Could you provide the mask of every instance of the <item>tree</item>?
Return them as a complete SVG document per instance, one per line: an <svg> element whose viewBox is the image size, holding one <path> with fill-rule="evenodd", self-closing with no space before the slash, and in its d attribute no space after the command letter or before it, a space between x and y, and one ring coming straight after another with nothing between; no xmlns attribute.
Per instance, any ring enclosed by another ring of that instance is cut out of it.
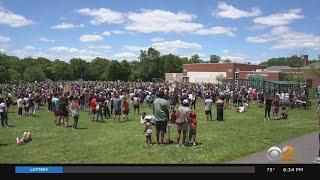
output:
<svg viewBox="0 0 320 180"><path fill-rule="evenodd" d="M219 63L219 62L221 59L219 56L215 55L210 55L210 63Z"/></svg>
<svg viewBox="0 0 320 180"><path fill-rule="evenodd" d="M120 62L121 66L121 67L119 79L124 81L128 81L129 77L131 73L130 65L126 60L124 60Z"/></svg>
<svg viewBox="0 0 320 180"><path fill-rule="evenodd" d="M140 62L136 61L132 61L134 62L130 62L130 66L131 72L129 79L131 81L138 81L140 79L140 75L139 73L141 68L140 66Z"/></svg>
<svg viewBox="0 0 320 180"><path fill-rule="evenodd" d="M106 75L105 71L109 72L109 61L107 59L101 58L96 58L90 62L88 68L88 79L93 80L99 80L106 79L105 76Z"/></svg>
<svg viewBox="0 0 320 180"><path fill-rule="evenodd" d="M218 85L221 81L222 84L226 84L227 83L227 79L224 75L220 74L217 76L216 77L217 82L218 80Z"/></svg>
<svg viewBox="0 0 320 180"><path fill-rule="evenodd" d="M24 75L24 79L30 81L42 81L46 79L45 73L43 71L40 66L30 66L26 68L23 75Z"/></svg>
<svg viewBox="0 0 320 180"><path fill-rule="evenodd" d="M108 76L111 81L119 80L121 75L121 65L118 61L114 60L112 61L111 61L110 65L109 74Z"/></svg>
<svg viewBox="0 0 320 180"><path fill-rule="evenodd" d="M64 61L60 61L59 59L55 59L57 60L53 61L53 67L52 69L54 80L71 80L74 78L70 76L73 76L72 71L69 64L68 63ZM75 77L78 78L80 77Z"/></svg>
<svg viewBox="0 0 320 180"><path fill-rule="evenodd" d="M21 74L16 70L11 68L7 70L8 76L10 81L14 80L18 80L21 79Z"/></svg>
<svg viewBox="0 0 320 180"><path fill-rule="evenodd" d="M191 64L198 63L202 62L201 61L198 54L194 54L196 55L191 56L190 61Z"/></svg>
<svg viewBox="0 0 320 180"><path fill-rule="evenodd" d="M72 72L72 79L78 79L78 78L87 80L90 79L86 76L87 70L88 68L87 63L86 61L79 58L74 58L70 60L70 65Z"/></svg>
<svg viewBox="0 0 320 180"><path fill-rule="evenodd" d="M177 56L170 54L166 55L165 55L161 57L163 64L164 62L163 71L166 73L178 73L182 71L182 60Z"/></svg>

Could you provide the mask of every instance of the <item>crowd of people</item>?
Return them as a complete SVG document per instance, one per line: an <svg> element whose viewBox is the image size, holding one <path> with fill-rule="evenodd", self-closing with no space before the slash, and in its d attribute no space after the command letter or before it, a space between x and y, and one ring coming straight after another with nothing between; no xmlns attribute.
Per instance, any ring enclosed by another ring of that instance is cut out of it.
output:
<svg viewBox="0 0 320 180"><path fill-rule="evenodd" d="M156 145L165 145L164 135L169 127L174 123L177 127L177 147L181 144L196 146L197 113L197 103L204 103L204 112L207 121L212 121L212 106L216 105L216 120L220 121L224 121L224 109L230 108L234 108L236 112L244 113L252 101L260 107L264 107L265 114L264 119L266 121L271 119L271 109L272 111L272 119L288 119L288 112L285 106L292 107L291 104L299 101L306 102L308 97L308 92L299 90L299 92L292 90L284 91L272 97L261 90L248 86L233 87L232 84L223 85L218 85L207 83L180 83L176 82L172 83L164 82L159 83L145 82L125 83L127 82L97 82L93 81L89 82L72 81L59 82L46 81L42 82L26 83L22 82L5 84L1 90L4 96L0 100L0 111L2 126L9 127L8 120L8 110L10 106L16 105L18 109L18 116L36 116L40 106L47 105L47 110L52 112L53 119L53 123L64 128L68 127L69 113L73 119L72 129L76 130L81 112L87 111L91 117L92 122L102 121L105 119L113 119L113 122L125 121L129 120L129 111L132 107L134 114L140 114L140 108L143 103L153 111L152 115L147 115L143 113L141 120L145 125L146 144L152 145L151 136L153 126L155 126L156 132Z"/></svg>

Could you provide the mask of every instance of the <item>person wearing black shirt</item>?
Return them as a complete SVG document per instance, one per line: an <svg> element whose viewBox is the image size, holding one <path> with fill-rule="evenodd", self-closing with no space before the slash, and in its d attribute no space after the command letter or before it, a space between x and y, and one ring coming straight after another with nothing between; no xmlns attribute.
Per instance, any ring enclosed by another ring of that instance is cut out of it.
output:
<svg viewBox="0 0 320 180"><path fill-rule="evenodd" d="M273 100L269 97L267 97L264 103L265 107L265 116L264 120L265 122L267 120L267 116L269 121L270 119L270 114L272 103Z"/></svg>
<svg viewBox="0 0 320 180"><path fill-rule="evenodd" d="M217 121L223 121L223 115L224 103L224 99L222 97L218 97L218 99L216 103L217 111Z"/></svg>

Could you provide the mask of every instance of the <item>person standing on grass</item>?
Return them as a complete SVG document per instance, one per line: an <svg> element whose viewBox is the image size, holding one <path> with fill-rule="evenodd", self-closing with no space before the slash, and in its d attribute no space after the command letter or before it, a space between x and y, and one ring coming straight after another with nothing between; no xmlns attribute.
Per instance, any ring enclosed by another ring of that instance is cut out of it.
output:
<svg viewBox="0 0 320 180"><path fill-rule="evenodd" d="M107 97L105 97L103 104L103 110L104 118L106 119L111 117L110 111L109 108L109 101Z"/></svg>
<svg viewBox="0 0 320 180"><path fill-rule="evenodd" d="M151 146L152 144L152 137L151 139L152 135L152 126L153 124L151 120L151 116L149 116L145 118L146 122L145 121L145 126L144 133L146 137L146 145L147 145Z"/></svg>
<svg viewBox="0 0 320 180"><path fill-rule="evenodd" d="M26 94L23 100L24 104L24 112L25 116L28 116L29 108L29 99L27 95Z"/></svg>
<svg viewBox="0 0 320 180"><path fill-rule="evenodd" d="M192 110L196 110L196 103L197 99L196 92L193 92L191 98L191 108Z"/></svg>
<svg viewBox="0 0 320 180"><path fill-rule="evenodd" d="M35 101L34 96L35 95L31 94L29 96L29 110L28 115L31 116L34 114L35 110Z"/></svg>
<svg viewBox="0 0 320 180"><path fill-rule="evenodd" d="M279 119L279 114L280 100L279 96L277 95L275 99L274 98L272 102L273 108L272 114L273 118L274 119Z"/></svg>
<svg viewBox="0 0 320 180"><path fill-rule="evenodd" d="M7 128L9 127L8 122L8 108L3 98L0 98L0 112L1 122L2 126Z"/></svg>
<svg viewBox="0 0 320 180"><path fill-rule="evenodd" d="M54 119L55 124L58 125L60 124L60 120L59 109L59 103L60 105L59 100L57 97L59 95L55 94L54 94L53 98L51 100L52 106L51 110L53 111Z"/></svg>
<svg viewBox="0 0 320 180"><path fill-rule="evenodd" d="M78 98L73 98L73 99L70 104L70 108L72 116L74 120L73 124L72 129L76 130L77 128L78 121L80 114L80 107Z"/></svg>
<svg viewBox="0 0 320 180"><path fill-rule="evenodd" d="M230 93L228 90L225 94L224 103L224 109L230 108L229 107L230 97Z"/></svg>
<svg viewBox="0 0 320 180"><path fill-rule="evenodd" d="M319 124L319 128L320 126L320 101L318 101L317 110L316 115L318 118ZM320 155L319 154L319 156L320 156Z"/></svg>
<svg viewBox="0 0 320 180"><path fill-rule="evenodd" d="M188 123L189 123L189 143L192 143L193 146L196 146L197 145L196 141L196 137L197 123L197 116L196 111L191 111L190 114L190 119Z"/></svg>
<svg viewBox="0 0 320 180"><path fill-rule="evenodd" d="M123 119L124 121L128 120L129 108L129 103L126 98L127 97L123 97L123 98L122 102L121 107L123 114Z"/></svg>
<svg viewBox="0 0 320 180"><path fill-rule="evenodd" d="M52 112L52 103L51 98L52 100L52 95L53 94L49 93L47 95L47 104L49 113L51 110Z"/></svg>
<svg viewBox="0 0 320 180"><path fill-rule="evenodd" d="M116 93L115 98L113 100L113 111L114 109L113 115L113 119L115 123L116 117L118 117L118 121L120 121L121 111L121 98L120 100L119 95L120 94Z"/></svg>
<svg viewBox="0 0 320 180"><path fill-rule="evenodd" d="M169 119L169 105L167 101L167 100L164 99L164 93L165 92L161 91L157 93L157 97L158 97L153 103L153 114L155 122L156 130L156 134L157 144L163 146L164 144L164 134L166 133L167 123ZM161 137L158 136L160 135Z"/></svg>
<svg viewBox="0 0 320 180"><path fill-rule="evenodd" d="M272 99L271 98L267 96L264 102L265 110L265 116L264 121L269 120L270 120L270 114L272 103Z"/></svg>
<svg viewBox="0 0 320 180"><path fill-rule="evenodd" d="M103 121L103 105L104 99L101 94L100 94L97 99L96 114L96 120L97 122L100 116L101 121Z"/></svg>
<svg viewBox="0 0 320 180"><path fill-rule="evenodd" d="M137 94L133 99L134 114L136 114L136 110L139 116L140 114L140 108L139 110L140 106L140 99Z"/></svg>
<svg viewBox="0 0 320 180"><path fill-rule="evenodd" d="M97 100L95 95L91 98L90 103L90 110L93 123L95 121L95 117L97 112L96 113L97 109Z"/></svg>
<svg viewBox="0 0 320 180"><path fill-rule="evenodd" d="M68 104L67 99L66 97L61 97L59 101L60 102L59 104L59 108L60 122L63 128L67 127L68 114L68 110L67 108Z"/></svg>
<svg viewBox="0 0 320 180"><path fill-rule="evenodd" d="M181 146L180 145L181 133L182 135L182 143L183 145L187 145L186 138L186 136L188 128L188 124L190 119L190 115L191 109L189 107L189 103L188 99L184 99L182 103L182 107L181 105L178 110L180 113L181 119L182 117L182 122L179 124L177 124L177 128L178 132L177 137L177 147Z"/></svg>
<svg viewBox="0 0 320 180"><path fill-rule="evenodd" d="M222 97L218 97L218 99L216 103L217 111L217 121L223 121L223 116L224 102Z"/></svg>
<svg viewBox="0 0 320 180"><path fill-rule="evenodd" d="M205 113L207 121L209 121L209 116L211 121L212 121L212 116L211 109L213 102L214 101L210 98L211 97L207 95L205 101L204 100L205 109Z"/></svg>
<svg viewBox="0 0 320 180"><path fill-rule="evenodd" d="M81 111L85 111L85 95L83 92L80 97L80 107Z"/></svg>
<svg viewBox="0 0 320 180"><path fill-rule="evenodd" d="M18 111L18 115L22 117L22 113L24 105L22 96L21 95L17 101Z"/></svg>

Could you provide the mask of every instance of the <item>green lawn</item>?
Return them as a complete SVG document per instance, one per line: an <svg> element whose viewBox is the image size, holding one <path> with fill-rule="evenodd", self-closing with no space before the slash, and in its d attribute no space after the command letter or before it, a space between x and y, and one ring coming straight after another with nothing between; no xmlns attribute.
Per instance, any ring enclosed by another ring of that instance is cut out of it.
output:
<svg viewBox="0 0 320 180"><path fill-rule="evenodd" d="M8 128L0 128L0 163L221 163L253 153L262 150L285 140L317 130L317 121L315 117L315 107L307 110L289 110L289 119L286 121L275 121L263 122L263 108L257 108L254 104L244 113L237 113L232 109L225 110L225 121L221 122L214 121L206 122L202 103L197 104L199 124L197 134L197 141L202 144L194 148L186 147L177 148L174 144L161 147L155 146L149 147L145 145L145 138L143 134L144 125L140 124L138 115L133 116L131 111L131 121L118 123L114 123L110 120L100 123L95 123L91 121L87 112L81 114L78 126L81 129L74 131L70 128L64 128L58 127L53 124L52 115L43 106L38 113L39 117L18 117L16 108L9 113L9 123L14 127ZM20 136L22 132L29 128L32 128L33 134L33 140L26 145L18 147L15 143L15 137ZM174 126L171 138L175 139L176 128ZM148 114L151 110L143 108ZM153 141L155 141L155 134L153 134ZM216 114L215 109L213 114L214 118Z"/></svg>

